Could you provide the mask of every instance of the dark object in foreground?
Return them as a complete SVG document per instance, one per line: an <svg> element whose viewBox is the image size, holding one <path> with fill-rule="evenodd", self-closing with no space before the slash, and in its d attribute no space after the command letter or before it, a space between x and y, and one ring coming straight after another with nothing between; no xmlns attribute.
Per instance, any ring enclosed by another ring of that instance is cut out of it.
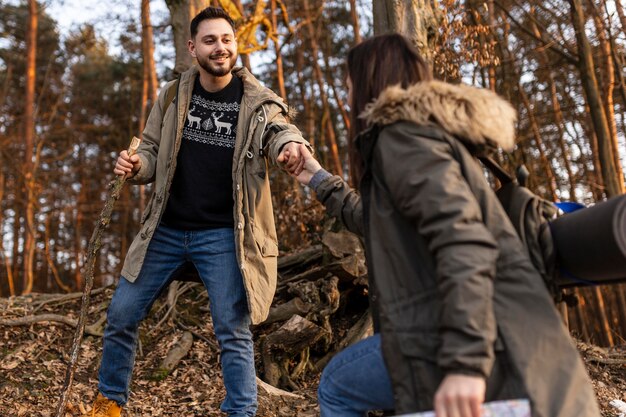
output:
<svg viewBox="0 0 626 417"><path fill-rule="evenodd" d="M597 204L591 207L579 210L556 219L550 225L557 254L557 260L560 271L559 278L559 285L565 287L626 281L626 195L622 195Z"/></svg>

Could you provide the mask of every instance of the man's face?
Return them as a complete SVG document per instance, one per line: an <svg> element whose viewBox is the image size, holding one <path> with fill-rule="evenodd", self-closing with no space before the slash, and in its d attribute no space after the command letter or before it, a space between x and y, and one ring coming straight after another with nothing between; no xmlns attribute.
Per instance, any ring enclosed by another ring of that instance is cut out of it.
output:
<svg viewBox="0 0 626 417"><path fill-rule="evenodd" d="M228 22L223 18L203 20L198 26L198 31L194 39L190 40L188 44L191 55L196 58L200 66L210 74L217 77L221 77L227 75L235 65L237 58L237 42L232 28Z"/></svg>

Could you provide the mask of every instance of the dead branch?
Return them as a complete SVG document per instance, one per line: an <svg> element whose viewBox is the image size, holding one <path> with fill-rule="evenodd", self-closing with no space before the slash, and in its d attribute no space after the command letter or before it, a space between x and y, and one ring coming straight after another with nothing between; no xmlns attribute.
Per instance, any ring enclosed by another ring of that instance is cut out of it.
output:
<svg viewBox="0 0 626 417"><path fill-rule="evenodd" d="M70 359L68 365L61 397L58 404L56 412L56 417L63 417L69 396L77 361L85 325L94 277L94 272L95 264L98 252L101 246L101 238L110 221L115 204L119 197L126 180L126 175L117 176L111 187L111 191L102 210L98 221L89 242L85 264L85 284L82 296L82 300L80 313L77 324L70 353ZM134 136L128 151L129 156L134 154L139 146L141 140Z"/></svg>
<svg viewBox="0 0 626 417"><path fill-rule="evenodd" d="M48 304L54 303L58 306L82 297L82 293L72 293L61 295L56 295L49 297L40 297L44 298L36 304L33 310L35 312L40 309L44 306ZM108 287L101 287L92 291L90 295L95 295L105 291Z"/></svg>
<svg viewBox="0 0 626 417"><path fill-rule="evenodd" d="M587 357L588 361L604 365L626 365L626 358L619 359L613 358L604 358L598 357L591 356Z"/></svg>
<svg viewBox="0 0 626 417"><path fill-rule="evenodd" d="M285 397L292 399L299 399L303 400L304 398L303 396L286 391L282 390L271 385L265 382L257 377L256 379L258 387L259 387L263 390L268 394L272 396Z"/></svg>
<svg viewBox="0 0 626 417"><path fill-rule="evenodd" d="M0 326L27 326L35 323L48 322L55 322L67 325L75 328L78 324L78 320L70 318L66 316L55 314L42 314L13 319L0 319ZM85 333L93 336L102 337L103 333L96 330L98 322L97 321L94 325L85 327Z"/></svg>
<svg viewBox="0 0 626 417"><path fill-rule="evenodd" d="M209 346L216 351L220 350L218 345L216 341L212 340L197 332L193 330L189 327L183 324L180 320L176 319L175 321L178 326L182 329L186 331L191 333L193 336L206 342Z"/></svg>
<svg viewBox="0 0 626 417"><path fill-rule="evenodd" d="M161 319L148 333L148 335L153 335L169 318L176 319L176 305L179 297L192 288L198 285L197 283L193 282L188 282L181 286L179 281L175 281L170 284L168 291L167 301L162 308L167 307L168 309L164 315ZM159 308L159 313L161 310Z"/></svg>
<svg viewBox="0 0 626 417"><path fill-rule="evenodd" d="M178 364L188 353L193 343L193 337L191 332L185 331L179 340L174 345L153 375L153 378L160 380L164 379Z"/></svg>

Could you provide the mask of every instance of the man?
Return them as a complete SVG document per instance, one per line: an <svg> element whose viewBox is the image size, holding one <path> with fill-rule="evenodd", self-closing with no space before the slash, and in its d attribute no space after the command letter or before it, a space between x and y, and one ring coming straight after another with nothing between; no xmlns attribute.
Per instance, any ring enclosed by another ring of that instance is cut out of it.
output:
<svg viewBox="0 0 626 417"><path fill-rule="evenodd" d="M99 380L99 393L90 415L104 417L120 416L122 406L127 402L139 325L157 297L187 261L193 263L208 291L215 334L221 349L221 362L226 395L220 409L232 417L255 416L257 406L252 334L248 326L263 321L267 316L276 286L278 251L267 169L267 158L283 164L286 171L298 175L304 162L299 151L299 144L306 143L297 128L286 121L287 107L278 96L263 86L244 68L234 68L237 56L234 22L221 8L206 8L192 20L189 52L199 63L164 87L148 119L137 154L129 157L126 151L121 152L114 170L116 175L128 175L133 183L155 182L153 195L143 214L140 231L129 249L122 271L121 278L108 310ZM177 91L171 104L168 91Z"/></svg>

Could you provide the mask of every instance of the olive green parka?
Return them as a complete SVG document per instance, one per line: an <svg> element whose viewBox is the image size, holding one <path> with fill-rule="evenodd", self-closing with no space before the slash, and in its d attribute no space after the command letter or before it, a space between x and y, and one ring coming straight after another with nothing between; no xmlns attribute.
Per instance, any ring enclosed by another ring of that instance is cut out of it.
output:
<svg viewBox="0 0 626 417"><path fill-rule="evenodd" d="M329 212L341 218L348 228L364 235L373 311L380 327L383 355L392 380L397 414L432 409L435 391L446 374L482 375L487 381L486 400L529 397L534 417L599 417L599 412L594 393L581 359L538 272L534 268L512 225L485 177L481 167L467 149L501 146L509 151L513 147L516 116L511 106L491 91L433 81L420 83L407 88L393 87L386 90L362 114L371 128L359 136L356 143L366 165L358 194L337 176L325 179L315 190Z"/></svg>

